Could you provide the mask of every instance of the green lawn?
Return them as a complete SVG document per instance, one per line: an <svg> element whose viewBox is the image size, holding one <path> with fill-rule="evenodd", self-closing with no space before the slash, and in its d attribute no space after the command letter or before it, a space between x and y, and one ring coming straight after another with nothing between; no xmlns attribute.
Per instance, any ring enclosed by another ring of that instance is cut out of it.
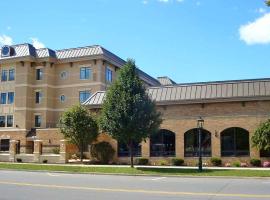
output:
<svg viewBox="0 0 270 200"><path fill-rule="evenodd" d="M196 176L225 176L248 177L270 177L270 171L264 170L205 170L201 173L198 173L196 169L179 169L157 168L141 168L119 167L97 167L85 166L87 167L73 166L48 165L44 164L43 165L35 164L20 164L4 163L0 163L0 169L4 169L27 170L35 170L40 171L44 170L49 171L55 171L85 173L115 173L119 174L142 175L140 174L149 175L163 175Z"/></svg>

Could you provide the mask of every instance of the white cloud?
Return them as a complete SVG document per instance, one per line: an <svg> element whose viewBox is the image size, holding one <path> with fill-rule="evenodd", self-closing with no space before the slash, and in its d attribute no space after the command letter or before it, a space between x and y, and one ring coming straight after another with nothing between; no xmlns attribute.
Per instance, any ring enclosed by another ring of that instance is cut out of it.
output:
<svg viewBox="0 0 270 200"><path fill-rule="evenodd" d="M12 45L13 44L13 40L10 36L4 35L0 35L0 43L1 47L3 45Z"/></svg>
<svg viewBox="0 0 270 200"><path fill-rule="evenodd" d="M159 2L168 3L170 1L168 0L158 0Z"/></svg>
<svg viewBox="0 0 270 200"><path fill-rule="evenodd" d="M255 44L266 44L270 43L270 13L268 13L259 18L254 21L247 24L243 25L239 28L240 38L242 40L248 44L250 45Z"/></svg>
<svg viewBox="0 0 270 200"><path fill-rule="evenodd" d="M267 10L263 8L259 8L255 10L255 12L260 13L265 13L266 11Z"/></svg>
<svg viewBox="0 0 270 200"><path fill-rule="evenodd" d="M144 4L148 4L148 1L147 0L143 0L142 3Z"/></svg>
<svg viewBox="0 0 270 200"><path fill-rule="evenodd" d="M184 1L185 0L175 0L180 3Z"/></svg>
<svg viewBox="0 0 270 200"><path fill-rule="evenodd" d="M31 40L34 47L38 49L41 48L45 48L45 45L41 42L37 39L39 38L30 38L30 40Z"/></svg>

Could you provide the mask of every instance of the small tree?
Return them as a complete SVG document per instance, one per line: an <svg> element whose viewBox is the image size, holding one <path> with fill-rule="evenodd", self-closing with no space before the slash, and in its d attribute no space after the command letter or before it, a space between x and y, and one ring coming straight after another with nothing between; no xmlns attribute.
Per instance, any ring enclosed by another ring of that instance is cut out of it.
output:
<svg viewBox="0 0 270 200"><path fill-rule="evenodd" d="M82 162L83 156L83 151L85 146L94 141L95 141L98 135L98 125L97 125L95 117L84 107L80 105L75 105L65 112L64 112L60 118L59 123L60 130L64 137L69 140L72 144L76 145L80 152L80 158Z"/></svg>
<svg viewBox="0 0 270 200"><path fill-rule="evenodd" d="M134 60L128 60L126 64L122 68L119 73L118 79L112 84L106 94L106 98L104 101L102 108L100 122L101 129L111 135L115 139L119 142L125 143L128 147L130 152L130 159L131 167L133 167L133 145L136 143L140 143L148 137L153 133L157 131L161 122L160 113L156 111L155 103L151 100L146 92L142 82L137 74L138 69L137 71Z"/></svg>
<svg viewBox="0 0 270 200"><path fill-rule="evenodd" d="M264 150L269 151L270 149L270 119L269 119L265 122L260 124L258 128L256 130L253 136L252 137L253 146L260 150Z"/></svg>
<svg viewBox="0 0 270 200"><path fill-rule="evenodd" d="M270 6L270 0L266 0L265 2L267 6Z"/></svg>

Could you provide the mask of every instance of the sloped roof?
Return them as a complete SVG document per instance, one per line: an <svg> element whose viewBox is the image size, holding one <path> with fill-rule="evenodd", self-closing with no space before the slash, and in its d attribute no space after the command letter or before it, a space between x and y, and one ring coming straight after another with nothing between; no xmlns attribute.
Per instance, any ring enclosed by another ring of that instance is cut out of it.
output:
<svg viewBox="0 0 270 200"><path fill-rule="evenodd" d="M149 87L147 91L149 95L158 105L171 104L181 104L196 103L219 102L241 101L264 100L270 100L270 78L266 79L262 79L240 80L228 81L210 82L198 83L180 84L168 86L153 87ZM89 99L84 102L84 105L93 106L93 107L101 105L105 97L105 91L100 91L93 94Z"/></svg>
<svg viewBox="0 0 270 200"><path fill-rule="evenodd" d="M158 77L157 79L161 85L172 85L177 84L175 82L168 77L166 76L162 76L164 77Z"/></svg>
<svg viewBox="0 0 270 200"><path fill-rule="evenodd" d="M30 44L29 44L25 43L27 44L23 44L13 45L11 46L14 50L15 51L14 54L8 57L3 57L2 54L2 49L0 49L0 60L8 59L12 59L17 58L25 57L29 56L36 57L36 49Z"/></svg>

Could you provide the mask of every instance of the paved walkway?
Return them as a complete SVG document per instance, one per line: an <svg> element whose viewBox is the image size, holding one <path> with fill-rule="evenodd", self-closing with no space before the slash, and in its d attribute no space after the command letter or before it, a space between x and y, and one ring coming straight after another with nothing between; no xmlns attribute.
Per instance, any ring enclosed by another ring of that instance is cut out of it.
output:
<svg viewBox="0 0 270 200"><path fill-rule="evenodd" d="M269 170L270 172L270 168L266 168L262 167L258 168L259 167L203 167L203 169L207 169L226 170ZM67 163L69 164L43 164L45 165L64 166L71 166L88 167L129 167L129 165L102 165L78 164L72 163L74 164ZM133 167L138 168L160 168L179 169L196 169L199 167L183 166L159 166L141 165L136 165ZM22 164L40 164L38 163L19 163ZM17 163L8 163L11 164L19 164ZM6 163L4 162L0 162L1 163Z"/></svg>

